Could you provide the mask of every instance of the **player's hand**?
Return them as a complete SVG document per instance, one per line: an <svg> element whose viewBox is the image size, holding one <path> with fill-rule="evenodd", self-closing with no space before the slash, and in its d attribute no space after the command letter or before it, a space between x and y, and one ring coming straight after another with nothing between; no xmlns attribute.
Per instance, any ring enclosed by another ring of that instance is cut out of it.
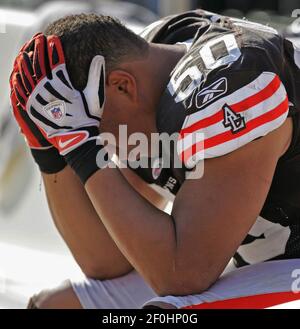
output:
<svg viewBox="0 0 300 329"><path fill-rule="evenodd" d="M42 34L39 34L34 37L32 42L23 47L16 60L14 67L15 74L12 77L12 84L15 96L32 121L40 128L46 137L59 151L62 156L67 154L86 142L97 138L99 134L99 127L103 109L104 101L105 73L105 65L103 56L95 56L92 61L90 66L87 85L83 91L76 90L71 84L66 67L62 44L57 36L50 36L46 37Z"/></svg>
<svg viewBox="0 0 300 329"><path fill-rule="evenodd" d="M37 164L42 172L47 173L56 173L62 170L66 165L64 158L59 153L55 147L51 144L36 125L29 117L27 113L22 106L24 106L27 93L22 81L17 64L15 60L14 68L10 78L11 97L11 103L13 114L26 141ZM30 52L30 48L35 40L35 36L31 41L23 46L22 50L27 51L32 57L32 52ZM24 98L20 96L24 94Z"/></svg>

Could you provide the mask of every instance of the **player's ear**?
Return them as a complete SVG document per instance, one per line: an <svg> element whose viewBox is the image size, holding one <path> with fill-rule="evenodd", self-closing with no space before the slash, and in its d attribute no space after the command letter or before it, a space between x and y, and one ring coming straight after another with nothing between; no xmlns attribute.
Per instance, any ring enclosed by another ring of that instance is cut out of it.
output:
<svg viewBox="0 0 300 329"><path fill-rule="evenodd" d="M113 70L108 74L107 81L108 88L109 88L113 91L114 95L124 96L129 98L131 101L136 102L137 100L137 85L135 77L129 73L123 70Z"/></svg>

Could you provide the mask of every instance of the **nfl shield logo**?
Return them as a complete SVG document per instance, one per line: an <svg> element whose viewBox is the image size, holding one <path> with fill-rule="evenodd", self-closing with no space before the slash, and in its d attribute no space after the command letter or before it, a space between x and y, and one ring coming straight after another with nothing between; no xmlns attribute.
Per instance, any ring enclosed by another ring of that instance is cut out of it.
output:
<svg viewBox="0 0 300 329"><path fill-rule="evenodd" d="M62 112L60 108L59 107L55 107L51 109L51 111L53 118L57 120L61 119L62 115Z"/></svg>
<svg viewBox="0 0 300 329"><path fill-rule="evenodd" d="M62 120L65 115L65 105L63 101L57 101L49 103L47 106L44 107L45 113L46 111L48 117L52 120L58 121Z"/></svg>

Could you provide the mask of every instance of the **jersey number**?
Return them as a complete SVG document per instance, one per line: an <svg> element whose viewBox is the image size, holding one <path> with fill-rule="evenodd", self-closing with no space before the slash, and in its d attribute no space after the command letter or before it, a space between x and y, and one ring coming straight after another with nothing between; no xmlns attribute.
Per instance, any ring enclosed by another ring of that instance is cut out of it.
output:
<svg viewBox="0 0 300 329"><path fill-rule="evenodd" d="M211 70L215 69L222 65L225 65L231 62L235 61L240 57L241 53L235 38L234 34L228 34L209 41L200 49L199 53L202 59L206 69ZM173 74L168 85L168 89L172 96L176 95L175 100L176 103L181 102L188 98L192 93L200 84L202 80L202 74L197 65L191 66L184 70L185 67L195 59L191 56L188 56L178 67ZM223 43L226 47L227 54L220 58L216 59L213 54L212 47L217 45L219 43ZM191 80L187 85L186 79Z"/></svg>

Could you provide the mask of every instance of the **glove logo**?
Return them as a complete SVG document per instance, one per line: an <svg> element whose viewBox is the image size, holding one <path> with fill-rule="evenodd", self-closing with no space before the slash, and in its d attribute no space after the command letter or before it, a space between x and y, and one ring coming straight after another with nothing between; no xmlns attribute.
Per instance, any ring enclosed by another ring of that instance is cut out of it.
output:
<svg viewBox="0 0 300 329"><path fill-rule="evenodd" d="M64 117L66 112L65 107L65 103L62 101L56 101L49 103L46 107L45 105L44 110L49 118L52 120L57 121L61 121Z"/></svg>
<svg viewBox="0 0 300 329"><path fill-rule="evenodd" d="M88 136L88 132L84 131L79 131L81 132L75 132L67 133L63 135L56 136L57 140L57 148L58 148L61 155L65 155L68 152L82 144L83 142L87 140Z"/></svg>

